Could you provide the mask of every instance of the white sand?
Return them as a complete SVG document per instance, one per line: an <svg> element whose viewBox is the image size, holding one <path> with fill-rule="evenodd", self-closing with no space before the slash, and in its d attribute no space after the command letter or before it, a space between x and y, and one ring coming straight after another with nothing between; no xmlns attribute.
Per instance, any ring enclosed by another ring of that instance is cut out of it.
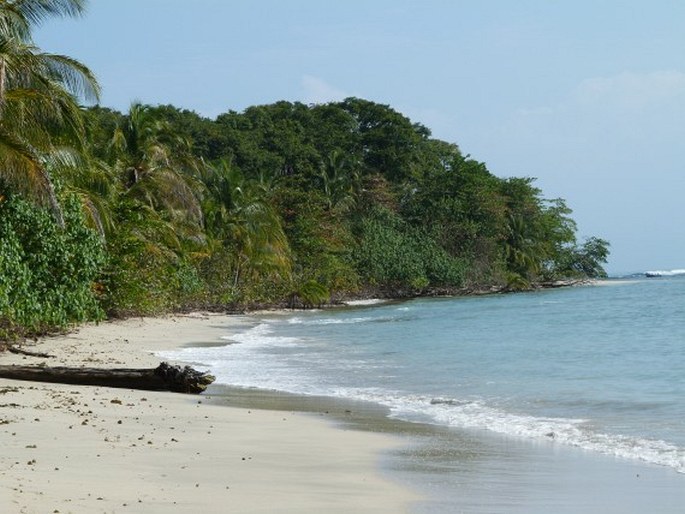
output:
<svg viewBox="0 0 685 514"><path fill-rule="evenodd" d="M169 393L0 380L0 513L65 513L136 512L140 513L311 512L404 512L417 495L380 476L377 462L381 453L402 442L386 435L346 430L314 417L286 412L249 410L202 403L202 397ZM154 367L160 362L151 352L191 342L217 341L229 326L244 323L247 318L211 315L132 320L83 327L75 334L43 340L29 349L55 355L51 360L0 353L0 364L36 364L108 367Z"/></svg>

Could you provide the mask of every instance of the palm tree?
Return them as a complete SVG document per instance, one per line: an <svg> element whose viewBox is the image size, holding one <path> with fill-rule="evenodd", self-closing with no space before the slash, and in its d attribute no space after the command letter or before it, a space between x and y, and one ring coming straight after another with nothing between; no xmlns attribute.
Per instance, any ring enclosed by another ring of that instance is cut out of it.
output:
<svg viewBox="0 0 685 514"><path fill-rule="evenodd" d="M131 106L123 124L116 129L111 142L111 151L124 184L126 196L165 214L169 217L195 224L199 229L202 223L203 216L200 204L200 184L197 179L201 162L192 156L190 142L173 131L169 123L157 118L152 107L135 102Z"/></svg>
<svg viewBox="0 0 685 514"><path fill-rule="evenodd" d="M31 28L41 23L46 19L52 17L75 17L85 13L86 0L0 0L0 33L24 39L30 39L30 32Z"/></svg>
<svg viewBox="0 0 685 514"><path fill-rule="evenodd" d="M53 155L65 141L78 146L81 142L83 130L79 101L98 100L99 87L90 70L78 61L66 56L42 52L31 41L30 29L50 16L72 16L82 13L85 2L81 0L0 0L0 178L32 197L50 206L57 221L64 224L48 168Z"/></svg>
<svg viewBox="0 0 685 514"><path fill-rule="evenodd" d="M268 201L269 185L263 180L246 180L240 172L224 161L218 165L208 169L204 179L208 195L205 204L207 230L211 237L230 253L232 262L233 287L238 287L242 279L246 276L258 277L268 275L276 275L284 279L289 279L292 266L291 250L280 219L276 211Z"/></svg>
<svg viewBox="0 0 685 514"><path fill-rule="evenodd" d="M263 190L256 184L252 183L236 191L237 195L236 206L232 214L233 219L230 225L232 242L235 250L234 281L234 287L238 286L240 280L243 275L251 275L255 277L274 274L284 279L289 279L292 265L289 244L278 215L274 209L262 197Z"/></svg>
<svg viewBox="0 0 685 514"><path fill-rule="evenodd" d="M329 211L337 210L341 212L346 212L355 205L360 188L361 182L358 167L343 154L342 151L336 149L331 152L325 162L322 163L319 175L321 179L324 194L326 202L326 206Z"/></svg>
<svg viewBox="0 0 685 514"><path fill-rule="evenodd" d="M79 199L87 223L104 239L112 233L115 227L115 209L121 193L120 183L113 167L106 163L92 156L88 148L81 152L66 148L62 148L51 153L45 167L52 176L61 179L67 192Z"/></svg>
<svg viewBox="0 0 685 514"><path fill-rule="evenodd" d="M537 254L538 246L528 233L531 229L522 216L510 214L508 221L508 231L506 239L504 242L505 256L509 270L527 280L540 270L539 255Z"/></svg>

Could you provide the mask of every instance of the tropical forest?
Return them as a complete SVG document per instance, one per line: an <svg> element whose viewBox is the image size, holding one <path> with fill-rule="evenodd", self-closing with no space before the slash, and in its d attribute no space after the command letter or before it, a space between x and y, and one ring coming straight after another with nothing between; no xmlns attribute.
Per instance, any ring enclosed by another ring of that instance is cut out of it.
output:
<svg viewBox="0 0 685 514"><path fill-rule="evenodd" d="M603 277L609 243L598 237L579 241L570 209L562 199L545 197L532 178L498 178L480 161L464 154L457 144L433 138L430 130L387 105L359 98L314 105L285 101L224 113L211 120L181 106L132 103L125 113L99 104L100 86L88 67L73 57L49 53L35 45L31 34L39 24L54 16L79 16L85 7L83 0L0 0L0 339L36 336L89 320L159 314L197 309L237 311L261 307L307 308L363 297L397 298L527 290L566 281Z"/></svg>

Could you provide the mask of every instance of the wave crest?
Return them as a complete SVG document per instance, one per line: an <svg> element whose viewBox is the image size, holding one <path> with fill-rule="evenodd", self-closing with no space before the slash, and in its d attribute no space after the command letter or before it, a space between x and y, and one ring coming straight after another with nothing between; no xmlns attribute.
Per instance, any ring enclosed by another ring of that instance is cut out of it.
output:
<svg viewBox="0 0 685 514"><path fill-rule="evenodd" d="M685 275L685 269L674 269L672 270L659 270L645 271L644 274L647 277L668 277L672 276Z"/></svg>

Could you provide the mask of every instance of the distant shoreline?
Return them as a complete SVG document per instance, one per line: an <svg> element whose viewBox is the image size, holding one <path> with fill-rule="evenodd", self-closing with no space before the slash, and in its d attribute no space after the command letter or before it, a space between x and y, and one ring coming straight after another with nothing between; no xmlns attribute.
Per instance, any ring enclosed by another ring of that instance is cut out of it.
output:
<svg viewBox="0 0 685 514"><path fill-rule="evenodd" d="M212 312L242 315L247 315L262 312L284 311L289 312L314 308L334 308L349 305L363 305L378 301L405 301L414 299L443 297L452 298L490 295L523 293L551 289L592 285L599 283L601 279L567 279L535 283L525 289L515 290L502 285L480 286L453 288L430 288L419 292L399 289L375 288L369 288L359 292L351 293L335 293L328 302L313 306L294 305L287 302L265 303L259 303L243 306L206 306L178 311L177 314L206 310Z"/></svg>

